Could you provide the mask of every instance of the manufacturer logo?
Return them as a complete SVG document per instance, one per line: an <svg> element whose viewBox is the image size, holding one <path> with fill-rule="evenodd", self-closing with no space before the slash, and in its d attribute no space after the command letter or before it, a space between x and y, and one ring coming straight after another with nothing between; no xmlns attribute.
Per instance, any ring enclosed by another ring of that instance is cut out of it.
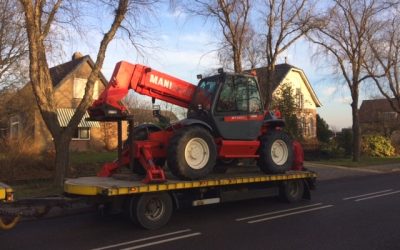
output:
<svg viewBox="0 0 400 250"><path fill-rule="evenodd" d="M172 81L163 78L152 74L150 74L150 78L149 82L153 84L154 84L170 89L172 89Z"/></svg>

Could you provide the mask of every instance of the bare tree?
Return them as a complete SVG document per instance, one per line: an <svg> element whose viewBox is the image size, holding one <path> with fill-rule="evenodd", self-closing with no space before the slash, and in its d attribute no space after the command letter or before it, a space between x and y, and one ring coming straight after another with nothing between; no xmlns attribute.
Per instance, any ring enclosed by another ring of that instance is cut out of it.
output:
<svg viewBox="0 0 400 250"><path fill-rule="evenodd" d="M398 12L395 8L391 8L390 11L386 12L384 16L388 19L380 19L376 24L375 32L368 34L368 44L371 52L367 58L365 58L364 67L372 77L373 82L375 83L379 91L388 101L394 111L400 114L400 71L399 73L400 65L400 30Z"/></svg>
<svg viewBox="0 0 400 250"><path fill-rule="evenodd" d="M326 61L327 56L331 59L329 62L343 77L350 91L352 100L351 106L353 123L352 127L353 137L353 161L359 161L360 157L360 137L359 114L358 109L360 84L372 76L363 69L363 63L368 53L368 43L366 38L374 32L376 27L377 15L388 6L381 1L375 0L366 1L364 0L335 0L333 5L328 10L326 14L321 20L320 24L323 24L314 31L309 37L311 41L320 46L321 50L319 55Z"/></svg>
<svg viewBox="0 0 400 250"><path fill-rule="evenodd" d="M21 7L18 2L11 0L2 0L0 3L0 87L7 87L23 82L26 75L23 70L27 69L27 65L24 64L27 60L28 45L23 24L24 18L20 11Z"/></svg>
<svg viewBox="0 0 400 250"><path fill-rule="evenodd" d="M316 23L314 22L313 7L313 1L307 0L265 0L261 7L262 18L265 24L265 32L263 36L264 52L264 58L267 68L267 78L261 86L261 92L265 99L265 106L268 108L272 100L273 85L275 77L275 66L279 56L299 39L311 30Z"/></svg>
<svg viewBox="0 0 400 250"><path fill-rule="evenodd" d="M107 46L114 37L117 31L123 24L126 16L129 11L136 10L135 16L140 15L138 10L144 5L154 1L137 0L139 1L119 0L102 1L101 4L112 9L114 17L109 28L104 34L99 47L95 63L93 69L88 78L84 96L76 109L75 113L69 122L68 126L64 128L60 126L57 118L52 81L50 76L48 63L47 59L49 55L46 47L47 40L52 28L58 21L66 19L67 12L73 4L79 4L79 1L55 0L51 1L39 0L34 1L28 0L19 0L23 7L23 12L25 16L25 26L27 33L29 45L30 75L31 85L41 114L45 123L53 138L56 154L56 162L55 160L56 171L55 184L62 184L69 164L69 145L75 129L78 125L92 101L94 85L104 61ZM123 27L130 27L128 24Z"/></svg>
<svg viewBox="0 0 400 250"><path fill-rule="evenodd" d="M201 16L207 19L211 18L217 22L218 26L222 32L222 40L220 45L219 53L220 59L223 64L228 64L233 63L233 68L235 72L242 72L242 65L244 49L246 45L248 31L251 29L250 26L249 17L251 5L249 0L196 0L188 4L183 4L188 12Z"/></svg>

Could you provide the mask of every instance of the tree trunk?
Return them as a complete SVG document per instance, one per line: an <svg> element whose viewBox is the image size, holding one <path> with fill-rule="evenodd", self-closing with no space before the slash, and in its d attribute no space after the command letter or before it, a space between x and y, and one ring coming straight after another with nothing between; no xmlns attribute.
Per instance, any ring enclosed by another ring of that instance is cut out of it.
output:
<svg viewBox="0 0 400 250"><path fill-rule="evenodd" d="M235 48L233 48L233 53L234 65L234 69L235 73L240 73L242 72L241 57L241 52Z"/></svg>
<svg viewBox="0 0 400 250"><path fill-rule="evenodd" d="M263 90L262 93L264 97L265 106L265 110L269 110L271 108L270 106L272 102L272 98L273 88L275 76L275 63L273 63L267 66L267 78L265 84L266 85L261 87L265 90Z"/></svg>
<svg viewBox="0 0 400 250"><path fill-rule="evenodd" d="M62 135L61 135L59 139L55 140L54 141L55 148L56 152L55 167L56 172L55 173L55 184L61 186L63 186L64 180L66 177L66 173L68 173L69 163L69 151L70 139L66 138L68 136Z"/></svg>
<svg viewBox="0 0 400 250"><path fill-rule="evenodd" d="M353 101L351 105L352 109L352 115L353 123L352 127L353 137L353 159L351 159L355 162L358 162L360 159L361 138L360 135L359 116L358 107L358 96L355 100L354 98Z"/></svg>

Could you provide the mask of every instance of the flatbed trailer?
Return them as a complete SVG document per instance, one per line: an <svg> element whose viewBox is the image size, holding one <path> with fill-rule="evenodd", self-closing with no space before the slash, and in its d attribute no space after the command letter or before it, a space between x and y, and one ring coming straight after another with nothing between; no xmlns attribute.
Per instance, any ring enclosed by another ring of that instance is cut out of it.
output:
<svg viewBox="0 0 400 250"><path fill-rule="evenodd" d="M189 206L197 206L225 202L272 196L278 196L288 202L296 202L302 199L311 199L310 190L315 188L316 173L309 171L289 171L284 174L266 175L258 170L251 172L247 171L242 173L230 173L211 175L204 179L188 181L167 178L165 183L146 184L142 182L142 178L131 174L127 175L115 175L111 177L83 177L65 180L64 191L67 196L80 198L85 197L92 200L99 207L108 212L125 212L134 223L146 229L154 229L164 226L169 220L174 209Z"/></svg>

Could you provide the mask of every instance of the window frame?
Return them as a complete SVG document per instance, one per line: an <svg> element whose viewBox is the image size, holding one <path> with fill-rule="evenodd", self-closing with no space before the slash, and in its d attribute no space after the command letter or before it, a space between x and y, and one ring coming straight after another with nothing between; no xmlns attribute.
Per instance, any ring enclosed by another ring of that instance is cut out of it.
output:
<svg viewBox="0 0 400 250"><path fill-rule="evenodd" d="M78 127L74 133L72 137L72 140L75 141L86 141L90 140L91 136L91 132L90 127ZM85 129L88 131L88 137L86 138L82 138L81 135L81 130L82 130ZM77 132L78 137L75 137L75 136Z"/></svg>

